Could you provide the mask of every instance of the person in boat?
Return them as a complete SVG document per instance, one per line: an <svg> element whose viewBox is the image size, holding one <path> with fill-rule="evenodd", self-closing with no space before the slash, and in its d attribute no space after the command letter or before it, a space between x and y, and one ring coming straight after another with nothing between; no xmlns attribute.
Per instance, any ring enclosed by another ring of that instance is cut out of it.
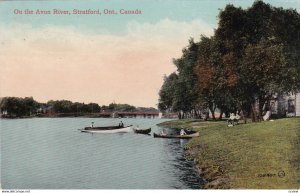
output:
<svg viewBox="0 0 300 193"><path fill-rule="evenodd" d="M186 133L183 128L182 130L181 128L180 133L181 137L182 136L186 135Z"/></svg>
<svg viewBox="0 0 300 193"><path fill-rule="evenodd" d="M124 125L122 121L119 123L119 127L124 127Z"/></svg>
<svg viewBox="0 0 300 193"><path fill-rule="evenodd" d="M166 135L166 132L164 127L161 132L161 135Z"/></svg>

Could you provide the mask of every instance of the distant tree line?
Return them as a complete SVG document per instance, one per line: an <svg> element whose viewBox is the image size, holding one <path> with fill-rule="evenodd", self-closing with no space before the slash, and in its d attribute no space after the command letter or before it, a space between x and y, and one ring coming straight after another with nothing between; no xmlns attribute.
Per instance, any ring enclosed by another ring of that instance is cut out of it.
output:
<svg viewBox="0 0 300 193"><path fill-rule="evenodd" d="M216 119L215 114L216 109L220 110L220 120L224 114L228 115L231 112L239 112L242 117L252 117L253 121L258 121L270 108L271 101L276 94L287 94L299 92L300 86L300 15L296 10L279 8L274 7L261 1L255 1L251 7L247 9L243 9L232 5L227 5L219 14L219 22L213 36L209 37L201 36L200 42L195 42L192 38L189 42L189 45L183 49L181 57L173 61L178 70L164 78L164 82L159 93L159 109L163 111L170 111L179 112L179 118L207 116L208 109L211 113L213 119Z"/></svg>
<svg viewBox="0 0 300 193"><path fill-rule="evenodd" d="M56 113L76 113L74 112L83 113L93 113L100 112L100 108L101 109L99 105L95 103L88 103L88 104L76 102L72 102L68 100L57 100L55 101L51 100L46 103L47 104L42 104L41 107L43 108L47 107L46 108Z"/></svg>
<svg viewBox="0 0 300 193"><path fill-rule="evenodd" d="M38 114L48 114L46 113L57 114L61 113L68 114L76 114L74 113L81 114L95 113L106 112L134 112L139 111L137 112L157 111L155 108L137 107L127 104L120 104L112 103L107 106L105 105L100 106L96 103L89 103L87 104L78 102L74 102L67 100L51 100L46 103L40 103L34 100L33 97L27 97L23 98L17 97L4 97L0 99L0 111L4 116L9 117L23 117L34 116Z"/></svg>
<svg viewBox="0 0 300 193"><path fill-rule="evenodd" d="M39 107L39 103L37 102L31 97L20 98L16 97L3 97L5 98L0 98L0 108L1 112L7 114L7 115L11 115L16 117L27 116L31 116L31 115L36 113L37 108Z"/></svg>

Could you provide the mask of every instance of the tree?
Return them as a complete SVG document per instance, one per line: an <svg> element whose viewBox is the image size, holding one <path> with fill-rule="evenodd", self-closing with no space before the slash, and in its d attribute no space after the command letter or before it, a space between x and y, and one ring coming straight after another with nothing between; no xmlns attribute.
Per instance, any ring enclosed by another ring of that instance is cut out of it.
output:
<svg viewBox="0 0 300 193"><path fill-rule="evenodd" d="M201 107L210 109L214 120L215 119L214 112L216 108L220 109L222 118L223 111L227 115L231 112L240 112L243 118L251 114L253 121L260 120L265 111L270 110L270 101L274 94L286 93L285 94L298 92L300 89L300 56L299 52L300 48L300 16L296 10L290 9L276 8L259 0L254 2L250 8L244 9L228 4L225 9L220 11L218 27L212 37L201 37L200 42L195 42L191 39L188 46L183 49L182 56L173 61L177 68L176 79L171 81L170 77L166 78L160 92L159 108L164 110L169 109L179 112L183 112L183 116Z"/></svg>
<svg viewBox="0 0 300 193"><path fill-rule="evenodd" d="M6 111L7 111L8 116L15 117L32 116L30 115L34 114L39 106L39 103L35 101L32 97L18 98L20 97L4 97L0 99L0 108L1 112Z"/></svg>
<svg viewBox="0 0 300 193"><path fill-rule="evenodd" d="M252 97L256 100L252 101L258 103L258 111L256 116L260 117L263 115L263 111L270 110L270 102L274 94L279 93L287 92L291 91L293 86L293 85L289 83L293 81L293 77L289 71L290 67L286 61L283 51L283 46L282 44L271 41L262 40L262 41L255 45L249 45L245 50L245 55L241 64L241 73L245 78L241 80L252 89ZM252 106L252 113L255 114L256 110L253 103Z"/></svg>
<svg viewBox="0 0 300 193"><path fill-rule="evenodd" d="M160 98L159 99L159 103L158 105L159 109L164 111L168 110L178 112L179 118L183 118L187 116L190 117L198 113L194 110L198 108L196 101L198 97L198 93L196 88L197 82L197 77L194 71L194 68L196 63L198 50L198 46L193 39L190 39L189 44L186 48L183 49L183 54L180 58L172 60L174 64L177 68L177 73L173 73L167 77L164 78L164 83L159 93Z"/></svg>
<svg viewBox="0 0 300 193"><path fill-rule="evenodd" d="M88 108L88 112L91 113L95 113L100 112L101 109L99 105L95 103L91 103L87 104Z"/></svg>
<svg viewBox="0 0 300 193"><path fill-rule="evenodd" d="M235 64L235 72L239 79L238 83L235 87L235 95L240 107L252 115L252 119L256 122L256 118L262 116L262 111L256 112L253 105L258 102L260 110L270 99L272 93L278 93L282 92L287 93L299 91L300 68L298 64L299 56L295 53L300 47L299 39L297 35L300 28L300 18L298 13L294 10L285 10L281 8L275 8L261 1L256 1L249 9L243 10L230 5L226 6L225 10L220 12L219 19L220 19L219 26L215 34L216 38L220 44L220 51L223 57L229 53L233 53Z"/></svg>
<svg viewBox="0 0 300 193"><path fill-rule="evenodd" d="M52 101L48 101L47 105L52 106L54 111L54 112L59 113L71 113L73 108L73 103L71 101L67 100L59 100L55 101L51 100Z"/></svg>
<svg viewBox="0 0 300 193"><path fill-rule="evenodd" d="M109 104L107 108L105 106L104 109L108 109L110 111L128 112L136 111L136 107L133 106L128 104L120 104L113 103Z"/></svg>

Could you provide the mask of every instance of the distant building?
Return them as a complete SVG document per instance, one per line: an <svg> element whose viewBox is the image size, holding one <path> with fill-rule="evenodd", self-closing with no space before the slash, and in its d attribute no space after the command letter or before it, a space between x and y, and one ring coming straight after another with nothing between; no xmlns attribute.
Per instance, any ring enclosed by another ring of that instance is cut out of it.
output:
<svg viewBox="0 0 300 193"><path fill-rule="evenodd" d="M295 95L295 110L296 108L295 113L296 116L300 116L300 93L299 93Z"/></svg>
<svg viewBox="0 0 300 193"><path fill-rule="evenodd" d="M46 106L45 105L41 106L40 108L38 108L36 112L39 113L45 114L49 114L54 113L54 111L53 106Z"/></svg>
<svg viewBox="0 0 300 193"><path fill-rule="evenodd" d="M274 100L271 106L272 107L271 109L272 115L274 115L280 117L288 116L289 117L296 116L300 116L300 93L296 93L298 94L290 95L278 95L276 98L276 100Z"/></svg>

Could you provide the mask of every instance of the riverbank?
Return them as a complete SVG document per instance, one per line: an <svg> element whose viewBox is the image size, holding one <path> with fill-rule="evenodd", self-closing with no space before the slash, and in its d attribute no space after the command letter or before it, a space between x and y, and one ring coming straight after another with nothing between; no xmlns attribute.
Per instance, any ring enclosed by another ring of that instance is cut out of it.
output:
<svg viewBox="0 0 300 193"><path fill-rule="evenodd" d="M192 128L200 133L200 137L194 138L187 144L186 148L187 158L194 160L201 175L207 182L204 188L261 189L288 189L299 188L300 180L300 170L299 166L300 158L300 118L287 118L273 121L243 124L228 128L226 122L220 121L207 121L188 119L190 120L178 120L165 122L159 125L171 128Z"/></svg>

